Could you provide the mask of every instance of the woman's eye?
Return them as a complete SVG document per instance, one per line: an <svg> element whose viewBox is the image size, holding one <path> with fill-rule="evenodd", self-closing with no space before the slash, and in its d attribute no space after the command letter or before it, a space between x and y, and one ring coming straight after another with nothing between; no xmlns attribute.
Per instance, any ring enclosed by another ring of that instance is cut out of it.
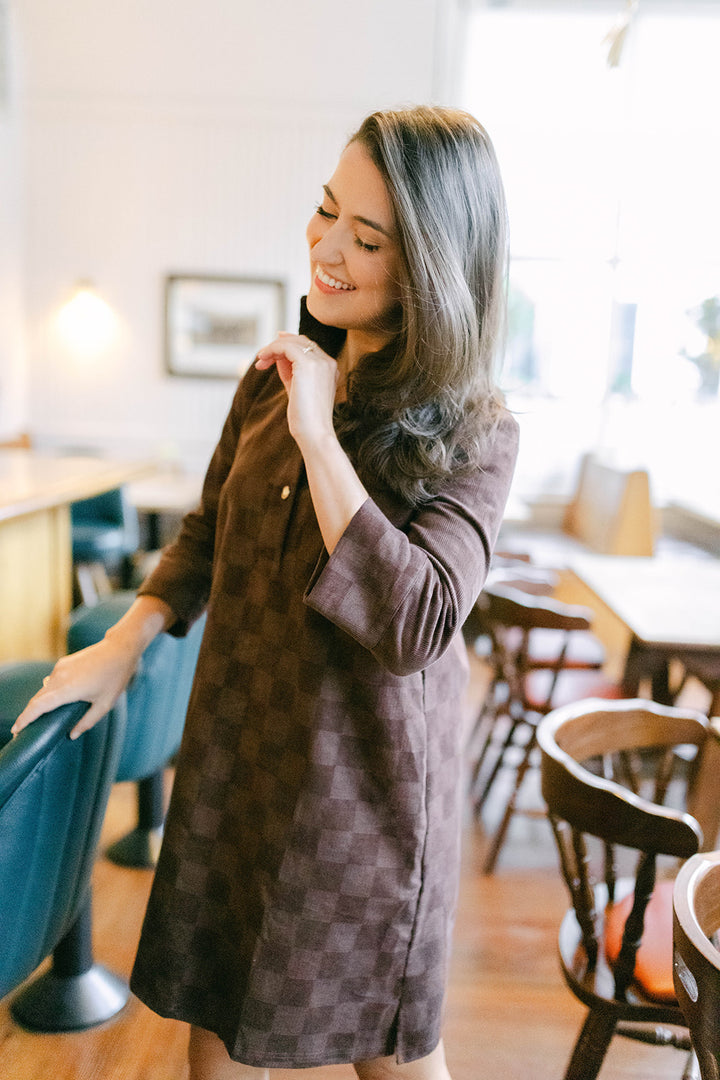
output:
<svg viewBox="0 0 720 1080"><path fill-rule="evenodd" d="M356 237L355 242L362 250L370 252L374 252L379 249L379 245L367 243L363 241L358 237Z"/></svg>
<svg viewBox="0 0 720 1080"><path fill-rule="evenodd" d="M317 205L315 208L316 213L320 216L326 219L333 219L337 216L327 210L321 205Z"/></svg>

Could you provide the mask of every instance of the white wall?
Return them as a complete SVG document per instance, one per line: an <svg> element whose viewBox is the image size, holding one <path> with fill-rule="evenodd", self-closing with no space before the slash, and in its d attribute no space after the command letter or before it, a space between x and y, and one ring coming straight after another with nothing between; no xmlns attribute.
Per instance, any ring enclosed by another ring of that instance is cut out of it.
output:
<svg viewBox="0 0 720 1080"><path fill-rule="evenodd" d="M17 66L18 56L15 28L8 10L0 0L0 439L14 436L22 430L26 416L26 382L22 294L22 242L21 125L17 99L18 70Z"/></svg>
<svg viewBox="0 0 720 1080"><path fill-rule="evenodd" d="M16 0L24 60L23 109L26 142L25 273L29 368L29 426L40 443L86 445L141 455L159 452L202 468L213 445L234 388L226 381L180 379L164 374L162 352L162 285L167 272L199 272L280 277L289 283L289 327L295 323L298 298L306 284L305 223L346 137L372 108L436 99L450 84L447 30L436 16L447 0L365 0L354 15L330 0L126 0ZM77 362L64 348L53 325L59 308L78 278L91 278L118 316L120 333L111 347L91 364Z"/></svg>

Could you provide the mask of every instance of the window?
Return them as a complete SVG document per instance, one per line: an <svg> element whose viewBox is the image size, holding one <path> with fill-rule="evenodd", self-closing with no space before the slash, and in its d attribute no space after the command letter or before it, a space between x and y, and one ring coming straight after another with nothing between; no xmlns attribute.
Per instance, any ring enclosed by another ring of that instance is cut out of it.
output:
<svg viewBox="0 0 720 1080"><path fill-rule="evenodd" d="M520 493L568 491L580 453L594 448L620 464L649 467L656 499L720 503L717 463L720 459L720 141L717 136L717 58L720 53L720 3L661 0L639 0L624 36L618 66L608 65L609 35L617 18L632 11L622 1L478 3L467 18L462 101L488 128L498 153L508 196L511 232L509 336L503 379L509 402L521 421L522 445L515 490Z"/></svg>

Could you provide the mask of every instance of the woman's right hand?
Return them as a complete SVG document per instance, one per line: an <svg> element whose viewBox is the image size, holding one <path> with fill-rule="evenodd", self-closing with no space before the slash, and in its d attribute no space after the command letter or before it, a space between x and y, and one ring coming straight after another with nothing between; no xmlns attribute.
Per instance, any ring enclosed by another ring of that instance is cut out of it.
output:
<svg viewBox="0 0 720 1080"><path fill-rule="evenodd" d="M44 679L42 688L31 699L12 727L12 735L17 734L40 716L62 705L78 701L90 702L90 708L69 734L73 740L90 728L109 712L132 678L144 650L156 635L168 627L174 620L174 615L167 604L153 596L141 596L135 600L127 612L98 642L58 660L51 674Z"/></svg>
<svg viewBox="0 0 720 1080"><path fill-rule="evenodd" d="M80 651L68 655L58 660L51 674L44 679L42 688L33 696L14 724L11 734L15 735L40 716L64 704L79 701L89 701L91 706L70 733L70 738L74 739L94 725L108 713L130 681L137 665L138 657L115 644L107 637Z"/></svg>

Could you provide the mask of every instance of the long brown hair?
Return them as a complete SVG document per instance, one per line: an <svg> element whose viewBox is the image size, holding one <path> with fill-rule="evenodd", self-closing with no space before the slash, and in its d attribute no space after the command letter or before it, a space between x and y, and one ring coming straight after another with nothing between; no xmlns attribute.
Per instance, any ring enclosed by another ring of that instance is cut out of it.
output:
<svg viewBox="0 0 720 1080"><path fill-rule="evenodd" d="M362 357L350 376L347 403L339 408L336 423L339 436L353 454L358 470L417 504L430 498L449 475L481 465L489 436L501 412L502 400L495 387L494 360L504 323L507 252L507 219L504 192L495 153L487 133L474 117L457 109L424 106L370 114L350 140L363 144L385 180L393 208L402 258L400 289L402 313L397 334L385 349Z"/></svg>

